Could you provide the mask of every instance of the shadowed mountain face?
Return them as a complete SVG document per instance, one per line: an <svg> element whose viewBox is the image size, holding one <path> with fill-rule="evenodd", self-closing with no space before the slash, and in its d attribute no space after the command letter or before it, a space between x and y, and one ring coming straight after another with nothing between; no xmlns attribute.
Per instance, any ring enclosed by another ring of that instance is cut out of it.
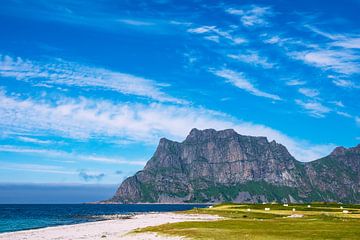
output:
<svg viewBox="0 0 360 240"><path fill-rule="evenodd" d="M359 177L360 167L360 145L354 148L347 149L340 147L336 148L329 156L309 163L302 163L293 158L283 145L279 144L274 141L270 142L264 137L241 136L231 129L220 131L211 129L201 130L193 129L185 140L181 143L162 138L153 157L149 160L143 170L128 178L121 184L114 197L109 201L128 203L148 202L171 203L196 202L221 202L225 201L242 202L264 202L277 201L288 202L327 201L360 202L360 181Z"/></svg>

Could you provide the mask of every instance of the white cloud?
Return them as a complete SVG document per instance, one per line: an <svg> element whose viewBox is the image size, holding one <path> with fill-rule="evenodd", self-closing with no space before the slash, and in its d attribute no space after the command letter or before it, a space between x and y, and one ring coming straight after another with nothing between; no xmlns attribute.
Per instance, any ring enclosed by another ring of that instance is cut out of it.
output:
<svg viewBox="0 0 360 240"><path fill-rule="evenodd" d="M318 90L314 89L306 88L300 88L298 91L302 94L308 97L315 97L319 95L320 94Z"/></svg>
<svg viewBox="0 0 360 240"><path fill-rule="evenodd" d="M345 88L360 88L360 86L356 85L353 81L341 79L334 79L332 82L337 86Z"/></svg>
<svg viewBox="0 0 360 240"><path fill-rule="evenodd" d="M232 54L226 55L231 58L242 62L251 64L256 66L260 66L267 69L274 67L274 63L270 62L270 61L267 57L261 56L260 56L258 52L254 51L248 51L247 53L236 55Z"/></svg>
<svg viewBox="0 0 360 240"><path fill-rule="evenodd" d="M201 129L209 128L220 129L233 128L242 135L265 136L271 140L275 140L285 145L294 156L300 160L307 161L320 157L329 153L333 145L312 145L307 142L291 138L278 131L262 125L241 121L223 113L200 108L188 107L177 105L173 106L156 103L146 105L130 103L114 103L107 101L95 101L83 98L77 99L65 99L52 104L30 99L24 100L6 96L4 92L0 92L0 127L11 132L22 132L43 133L77 139L98 138L113 141L117 139L128 139L143 143L156 144L161 137L167 137L181 142L193 127ZM111 159L104 157L75 155L68 156L64 153L38 149L16 148L8 146L2 146L1 151L17 151L25 153L42 154L59 154L68 158L93 161L100 161L112 163L122 163L122 159ZM129 159L125 164L131 164Z"/></svg>
<svg viewBox="0 0 360 240"><path fill-rule="evenodd" d="M34 148L20 146L4 145L0 145L0 152L7 152L25 154L35 155L39 155L44 157L55 158L64 160L69 159L75 159L81 161L85 161L98 162L110 164L120 164L133 165L144 166L147 161L130 160L126 160L121 157L114 157L112 158L103 156L91 155L85 155L54 150Z"/></svg>
<svg viewBox="0 0 360 240"><path fill-rule="evenodd" d="M91 67L71 62L67 62L60 60L51 63L47 63L25 60L19 57L15 58L5 55L0 55L0 77L11 77L18 80L29 81L35 85L42 84L50 84L91 88L97 88L119 92L123 94L145 97L158 101L163 102L186 103L186 101L172 97L163 92L161 88L163 85L152 80L124 73L116 72L101 68Z"/></svg>
<svg viewBox="0 0 360 240"><path fill-rule="evenodd" d="M264 43L271 44L276 44L280 42L281 42L281 38L278 36L272 36L272 37L265 40L264 39Z"/></svg>
<svg viewBox="0 0 360 240"><path fill-rule="evenodd" d="M332 46L340 47L350 49L359 49L360 47L360 39L359 35L350 34L342 33L336 33L336 34L323 31L313 26L308 25L304 26L306 27L310 30L318 34L331 40L334 40L329 44Z"/></svg>
<svg viewBox="0 0 360 240"><path fill-rule="evenodd" d="M215 35L210 35L212 36L205 36L204 38L211 41L218 43L220 42L219 36Z"/></svg>
<svg viewBox="0 0 360 240"><path fill-rule="evenodd" d="M332 110L318 102L312 101L305 102L301 100L297 99L296 98L295 103L299 105L303 108L308 111L311 116L316 117L324 117L326 113L328 113Z"/></svg>
<svg viewBox="0 0 360 240"><path fill-rule="evenodd" d="M188 29L187 31L191 33L201 34L215 31L218 31L214 29L216 29L216 26L203 26L201 27Z"/></svg>
<svg viewBox="0 0 360 240"><path fill-rule="evenodd" d="M323 31L316 27L308 24L307 24L305 25L304 26L304 27L317 34L326 38L333 40L337 39L341 36L337 34L330 33Z"/></svg>
<svg viewBox="0 0 360 240"><path fill-rule="evenodd" d="M291 80L287 82L286 81L286 85L291 86L297 86L304 85L307 83L304 81L300 81L302 80L293 79L295 80Z"/></svg>
<svg viewBox="0 0 360 240"><path fill-rule="evenodd" d="M23 142L26 142L40 144L51 144L55 142L48 140L43 140L35 138L24 136L19 136L18 139Z"/></svg>
<svg viewBox="0 0 360 240"><path fill-rule="evenodd" d="M240 19L243 25L247 27L260 26L264 26L268 25L268 23L267 18L272 15L273 15L273 10L269 7L263 7L255 5L250 6L242 8L241 9L237 8L232 8L226 9L226 12L230 14L240 16Z"/></svg>
<svg viewBox="0 0 360 240"><path fill-rule="evenodd" d="M8 170L25 171L35 172L46 173L56 174L69 175L75 175L78 173L72 170L68 170L64 168L59 166L39 164L29 164L13 163L1 162L0 169Z"/></svg>
<svg viewBox="0 0 360 240"><path fill-rule="evenodd" d="M190 33L197 34L205 34L205 39L219 43L220 41L220 37L221 37L228 40L232 43L237 45L240 44L247 42L245 38L237 36L233 36L231 31L224 31L220 29L215 26L200 26L202 27L193 28L186 30Z"/></svg>
<svg viewBox="0 0 360 240"><path fill-rule="evenodd" d="M272 94L264 92L255 87L244 75L243 73L236 72L228 69L224 69L222 70L210 71L214 74L218 76L226 79L228 83L229 83L252 94L256 96L258 96L268 98L275 100L282 100L279 96Z"/></svg>
<svg viewBox="0 0 360 240"><path fill-rule="evenodd" d="M332 101L331 103L337 106L337 107L341 107L341 108L345 107L343 103L340 101Z"/></svg>
<svg viewBox="0 0 360 240"><path fill-rule="evenodd" d="M138 26L152 26L155 24L152 22L145 21L130 19L119 19L118 22L124 23L129 25Z"/></svg>
<svg viewBox="0 0 360 240"><path fill-rule="evenodd" d="M349 34L328 33L310 25L305 25L306 28L319 35L324 37L329 41L322 43L317 43L313 44L309 43L302 43L296 45L305 47L309 50L301 51L289 52L289 56L302 61L307 64L317 67L324 70L329 70L339 74L350 75L360 73L360 58L358 53L356 50L360 48L360 39L359 35Z"/></svg>
<svg viewBox="0 0 360 240"><path fill-rule="evenodd" d="M309 51L295 52L289 54L296 59L301 60L307 64L320 68L324 70L330 70L338 73L347 74L352 74L360 72L360 66L358 62L359 56L349 51L339 50L318 49L314 49Z"/></svg>
<svg viewBox="0 0 360 240"><path fill-rule="evenodd" d="M331 45L336 46L337 46L345 48L356 49L360 49L360 37L352 38L350 37L349 39L348 37L337 41L336 41Z"/></svg>
<svg viewBox="0 0 360 240"><path fill-rule="evenodd" d="M341 111L337 111L336 113L341 116L348 118L352 118L353 117L349 114L345 112Z"/></svg>

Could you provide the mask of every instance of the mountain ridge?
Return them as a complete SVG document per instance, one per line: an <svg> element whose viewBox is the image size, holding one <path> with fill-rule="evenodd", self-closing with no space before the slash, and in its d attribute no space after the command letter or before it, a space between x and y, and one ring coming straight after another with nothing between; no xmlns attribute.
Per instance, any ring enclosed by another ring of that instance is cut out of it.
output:
<svg viewBox="0 0 360 240"><path fill-rule="evenodd" d="M202 130L192 129L184 141L180 142L172 141L162 137L154 154L141 171L123 181L113 198L109 202L134 203L152 202L157 203L177 203L222 202L226 201L239 202L268 202L272 201L287 202L330 201L360 202L360 183L359 179L360 165L360 144L352 148L337 147L329 155L317 160L305 163L297 160L289 153L285 146L274 141L269 142L266 137L257 137L241 135L232 129L220 130L208 129Z"/></svg>

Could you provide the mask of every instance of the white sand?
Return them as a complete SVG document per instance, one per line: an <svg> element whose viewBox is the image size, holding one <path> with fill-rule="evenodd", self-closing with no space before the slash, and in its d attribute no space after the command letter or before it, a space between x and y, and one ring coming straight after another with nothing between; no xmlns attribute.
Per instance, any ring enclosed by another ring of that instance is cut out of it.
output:
<svg viewBox="0 0 360 240"><path fill-rule="evenodd" d="M139 234L129 233L133 230L149 226L153 226L170 223L189 221L211 221L220 219L220 217L200 214L186 214L164 213L153 213L151 214L140 214L128 219L109 220L103 221L79 224L62 226L51 227L39 229L0 234L0 240L50 240L48 239L57 240L94 240L98 239L107 240L112 240L116 239L127 240L173 240L183 239L180 237L169 237L152 233L143 233Z"/></svg>

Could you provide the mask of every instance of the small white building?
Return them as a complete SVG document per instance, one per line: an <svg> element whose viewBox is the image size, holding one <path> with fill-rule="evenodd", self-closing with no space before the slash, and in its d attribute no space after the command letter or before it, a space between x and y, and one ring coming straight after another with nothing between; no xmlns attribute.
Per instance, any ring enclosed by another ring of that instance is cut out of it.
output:
<svg viewBox="0 0 360 240"><path fill-rule="evenodd" d="M270 211L270 208L265 208L265 211Z"/></svg>

